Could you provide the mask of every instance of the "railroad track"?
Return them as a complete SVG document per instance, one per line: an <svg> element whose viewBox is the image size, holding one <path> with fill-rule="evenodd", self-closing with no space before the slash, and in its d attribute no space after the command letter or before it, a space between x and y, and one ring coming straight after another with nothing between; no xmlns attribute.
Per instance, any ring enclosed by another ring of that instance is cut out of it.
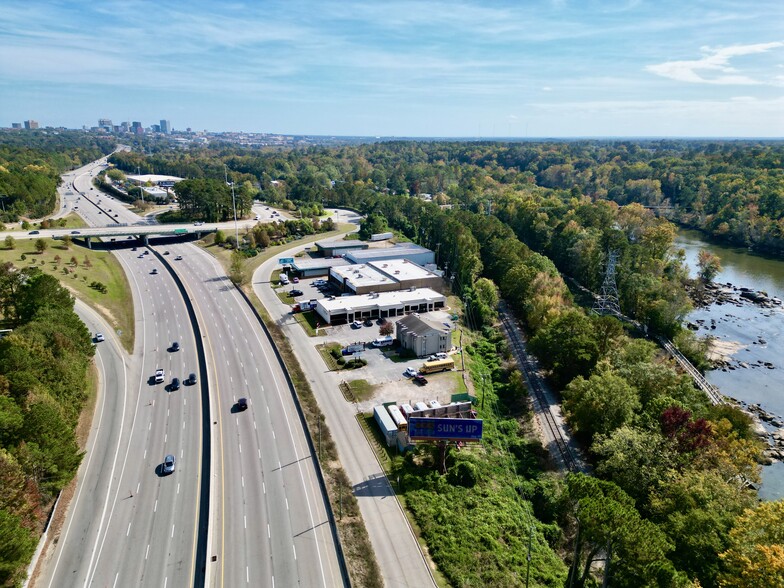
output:
<svg viewBox="0 0 784 588"><path fill-rule="evenodd" d="M560 455L565 468L571 471L579 471L580 469L570 447L564 437L561 430L552 413L538 373L538 367L534 359L528 354L521 336L513 321L505 312L501 312L500 316L519 364L529 390L533 392L532 397L534 404L535 412L543 417L540 421L548 429Z"/></svg>

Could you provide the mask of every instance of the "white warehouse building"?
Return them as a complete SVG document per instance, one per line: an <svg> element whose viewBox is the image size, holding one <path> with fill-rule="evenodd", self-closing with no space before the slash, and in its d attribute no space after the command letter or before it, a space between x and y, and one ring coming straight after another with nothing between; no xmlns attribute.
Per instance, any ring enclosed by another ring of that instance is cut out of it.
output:
<svg viewBox="0 0 784 588"><path fill-rule="evenodd" d="M322 299L317 301L316 311L323 321L330 324L339 324L351 322L358 320L403 316L414 312L422 313L440 309L445 307L446 299L443 295L429 288L414 289L375 293Z"/></svg>

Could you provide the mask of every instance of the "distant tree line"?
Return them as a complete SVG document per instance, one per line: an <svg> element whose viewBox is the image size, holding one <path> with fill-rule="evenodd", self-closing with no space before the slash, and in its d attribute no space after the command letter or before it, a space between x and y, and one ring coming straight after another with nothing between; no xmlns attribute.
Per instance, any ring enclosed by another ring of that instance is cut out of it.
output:
<svg viewBox="0 0 784 588"><path fill-rule="evenodd" d="M56 189L60 183L60 175L64 172L95 160L112 151L114 144L113 140L77 131L61 131L37 130L21 132L0 129L0 219L6 222L17 221L20 217L39 218L53 213L56 200Z"/></svg>

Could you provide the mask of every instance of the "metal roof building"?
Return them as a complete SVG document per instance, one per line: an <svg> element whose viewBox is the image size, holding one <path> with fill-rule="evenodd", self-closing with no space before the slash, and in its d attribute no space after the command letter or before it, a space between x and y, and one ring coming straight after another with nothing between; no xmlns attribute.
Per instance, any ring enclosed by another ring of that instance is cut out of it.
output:
<svg viewBox="0 0 784 588"><path fill-rule="evenodd" d="M368 243L357 240L324 240L315 243L318 252L325 257L339 257L357 250L367 249L369 247Z"/></svg>
<svg viewBox="0 0 784 588"><path fill-rule="evenodd" d="M372 261L376 261L396 259L406 259L418 265L423 266L427 264L435 263L435 255L433 251L419 245L412 243L399 243L391 247L375 248L371 248L358 251L357 250L351 251L346 254L346 258L353 263L367 263Z"/></svg>
<svg viewBox="0 0 784 588"><path fill-rule="evenodd" d="M426 312L444 308L447 299L441 294L428 288L404 290L352 296L344 296L317 300L316 311L326 323L339 324L360 320L401 316L415 312Z"/></svg>

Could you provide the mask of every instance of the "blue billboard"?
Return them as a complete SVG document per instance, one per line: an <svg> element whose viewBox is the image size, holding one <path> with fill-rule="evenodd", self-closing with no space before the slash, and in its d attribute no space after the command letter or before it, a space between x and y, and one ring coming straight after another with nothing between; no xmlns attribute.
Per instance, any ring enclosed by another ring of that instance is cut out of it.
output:
<svg viewBox="0 0 784 588"><path fill-rule="evenodd" d="M483 421L479 419L441 418L417 417L411 417L408 423L408 435L411 440L435 440L458 441L478 441L482 440Z"/></svg>
<svg viewBox="0 0 784 588"><path fill-rule="evenodd" d="M278 263L282 265L290 265L294 263L294 258L292 257L283 257L285 258L280 258L278 259Z"/></svg>

